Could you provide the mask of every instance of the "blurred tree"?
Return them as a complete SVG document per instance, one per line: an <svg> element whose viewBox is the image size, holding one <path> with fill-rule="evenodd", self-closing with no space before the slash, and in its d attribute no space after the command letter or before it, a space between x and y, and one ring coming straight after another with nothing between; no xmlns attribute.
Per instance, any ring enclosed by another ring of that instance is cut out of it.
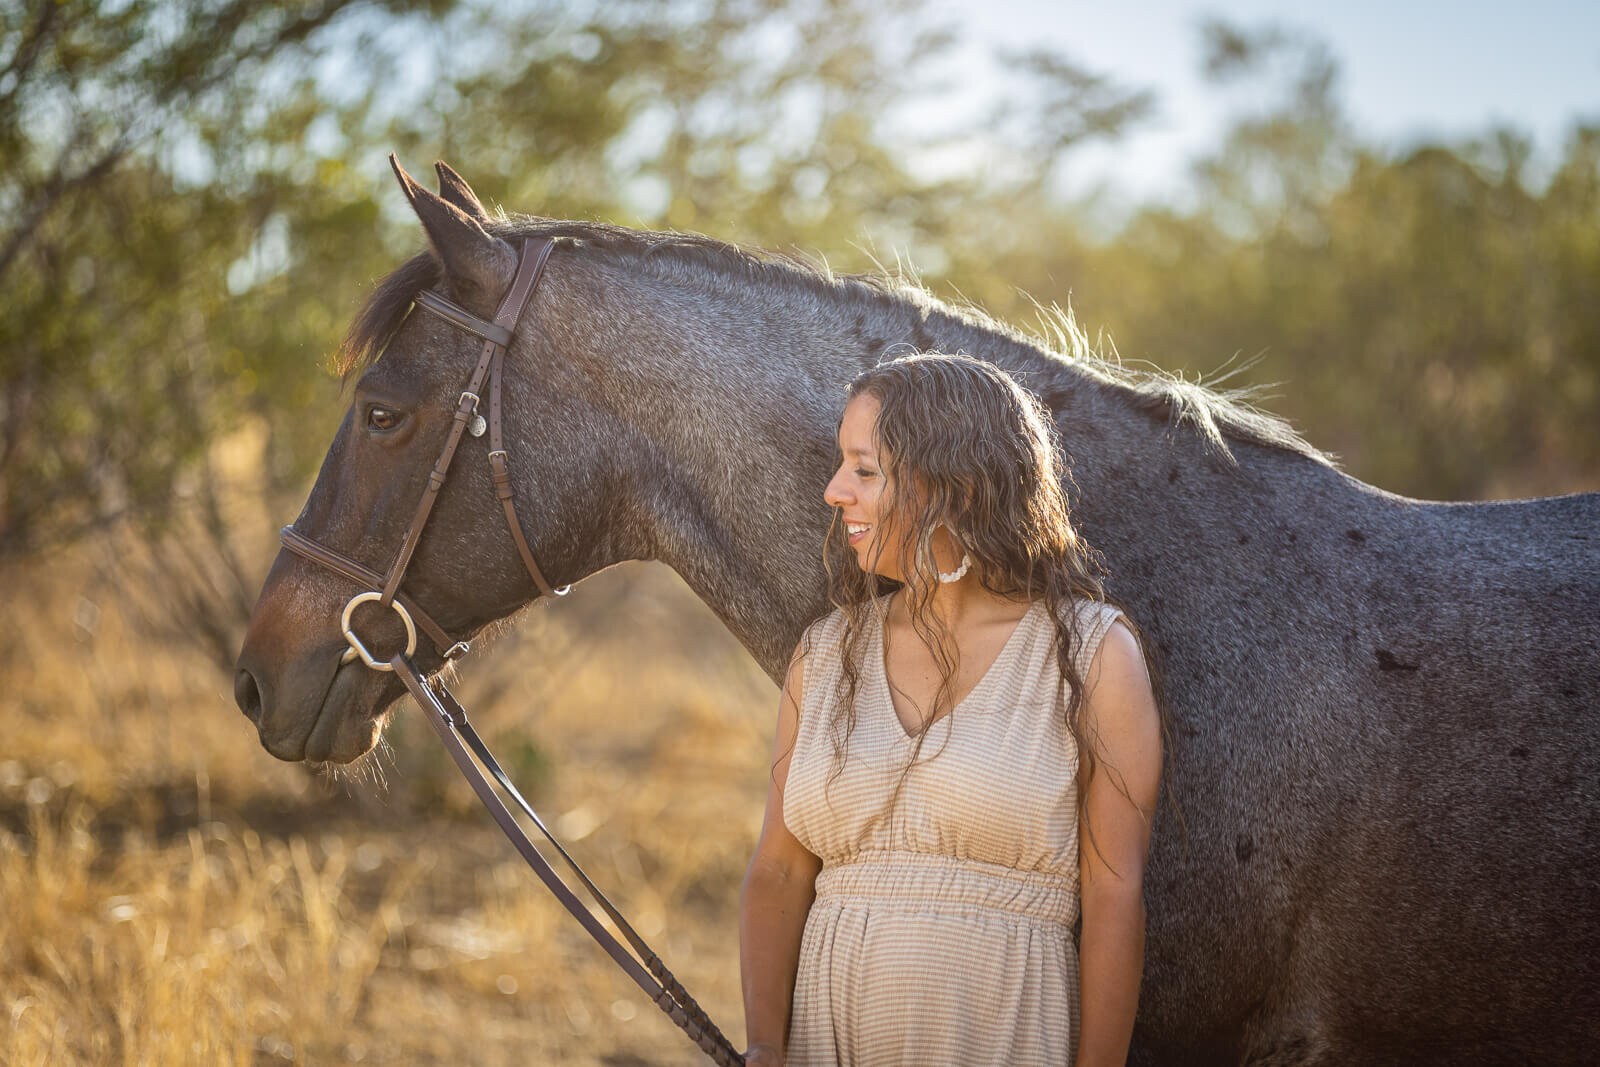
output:
<svg viewBox="0 0 1600 1067"><path fill-rule="evenodd" d="M0 204L7 205L0 271L10 312L0 324L0 554L69 536L117 514L158 522L185 493L222 521L210 494L206 445L253 415L268 416L270 484L294 484L324 447L331 398L308 354L328 352L370 280L420 242L415 227L384 179L383 152L454 160L489 201L560 217L608 217L838 255L863 240L939 259L981 191L970 178L921 179L914 160L933 138L903 135L896 120L952 41L909 0L620 0L581 6L538 0L508 8L483 0L241 1L48 0L31 8L7 6L0 29ZM1087 135L1113 133L1143 105L1072 65L1037 61L1041 77L1080 84L1078 96L1015 100L1016 151L1044 159Z"/></svg>
<svg viewBox="0 0 1600 1067"><path fill-rule="evenodd" d="M120 514L158 523L178 502L194 501L222 544L207 446L257 418L268 428L266 487L298 486L324 445L336 401L318 367L371 280L420 243L413 221L386 184L383 152L452 159L489 201L516 209L685 229L862 263L862 247L923 266L936 289L963 294L1008 319L1029 318L1028 292L1048 303L1071 296L1089 324L1109 326L1124 355L1192 371L1263 353L1248 379L1288 382L1281 407L1370 481L1419 496L1499 494L1593 483L1600 327L1591 297L1600 278L1600 132L1577 130L1552 178L1536 189L1525 143L1508 133L1394 156L1362 143L1337 105L1337 65L1317 40L1282 30L1203 25L1205 67L1220 87L1264 97L1195 168L1194 207L1146 206L1114 234L1056 191L1065 158L1087 139L1120 137L1153 103L1060 55L1007 56L1012 91L991 111L931 129L912 112L963 92L946 29L931 25L914 0L618 0L584 5L532 0L509 9L486 0L278 0L249 4L224 0L0 0L0 410L0 554L64 538ZM984 161L964 168L929 164L935 157Z"/></svg>
<svg viewBox="0 0 1600 1067"><path fill-rule="evenodd" d="M306 371L276 363L258 365L245 354L258 345L320 346L331 324L306 299L320 278L286 278L261 302L234 302L239 290L284 273L290 227L282 205L296 203L296 226L316 225L349 201L340 190L306 182L307 168L292 166L320 107L311 68L363 12L397 20L413 10L436 15L434 0L111 0L42 0L24 5L8 0L0 9L0 273L7 313L0 321L0 554L79 532L115 514L164 515L175 489L202 487L192 478L208 440L238 419L265 383L276 386L287 403L309 399Z"/></svg>
<svg viewBox="0 0 1600 1067"><path fill-rule="evenodd" d="M1600 311L1600 129L1578 127L1542 188L1525 139L1505 129L1456 146L1424 145L1396 154L1361 141L1338 106L1336 65L1317 41L1275 28L1246 31L1215 22L1204 25L1205 70L1220 83L1248 88L1265 101L1237 118L1218 150L1196 162L1193 208L1149 205L1109 239L1093 240L1081 210L1046 204L1029 229L986 266L990 307L1021 319L1028 303L998 286L998 278L1046 300L1061 300L1065 284L1085 321L1109 328L1121 355L1184 373L1235 366L1235 384L1282 383L1273 404L1365 481L1429 499L1525 495L1600 487Z"/></svg>

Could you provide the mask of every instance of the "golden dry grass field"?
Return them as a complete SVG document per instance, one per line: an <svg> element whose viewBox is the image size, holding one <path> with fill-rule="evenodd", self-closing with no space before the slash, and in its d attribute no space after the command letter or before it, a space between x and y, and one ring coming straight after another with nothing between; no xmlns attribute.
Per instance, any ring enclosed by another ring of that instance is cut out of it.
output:
<svg viewBox="0 0 1600 1067"><path fill-rule="evenodd" d="M112 533L73 549L0 567L0 953L0 1064L692 1064L701 1055L586 937L514 854L451 766L418 710L404 704L383 751L350 774L318 773L268 757L232 701L226 630L184 610L184 590L211 590L217 574L181 529L155 544ZM736 909L740 881L759 827L777 689L670 571L630 564L584 582L567 601L538 609L467 662L458 695L535 806L736 1043L744 1036L738 990ZM256 579L270 562L277 517L248 496L248 464L240 465L229 520L252 543L234 546Z"/></svg>

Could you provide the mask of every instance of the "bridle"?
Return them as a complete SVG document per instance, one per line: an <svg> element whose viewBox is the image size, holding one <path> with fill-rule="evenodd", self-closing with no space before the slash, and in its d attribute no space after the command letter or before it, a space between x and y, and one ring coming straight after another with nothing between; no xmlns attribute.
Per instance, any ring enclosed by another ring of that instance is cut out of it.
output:
<svg viewBox="0 0 1600 1067"><path fill-rule="evenodd" d="M536 563L517 513L503 433L503 362L514 329L538 285L554 245L551 238L524 240L514 278L491 323L429 290L415 294L414 305L483 340L479 359L460 397L445 441L397 554L384 575L379 575L355 560L286 526L279 535L284 548L369 588L348 601L341 615L341 631L349 646L341 662L346 664L359 656L369 668L383 672L394 669L386 662L375 658L355 634L351 626L353 610L362 603L375 602L397 612L407 632L406 656L415 653L417 625L427 633L444 661L455 659L470 649L466 641L452 641L431 616L398 591L464 435L481 437L487 428L489 444L488 460L497 496L521 560L540 592L548 596L564 596L570 587L553 588ZM478 413L486 377L489 385L488 420Z"/></svg>
<svg viewBox="0 0 1600 1067"><path fill-rule="evenodd" d="M420 625L446 663L469 651L466 641L452 640L437 622L399 589L464 435L489 436L488 459L496 495L524 566L542 595L563 597L571 586L553 588L537 565L517 514L503 434L503 362L515 329L540 280L554 246L549 237L523 240L514 277L491 322L428 290L415 294L413 305L482 340L482 352L460 397L445 441L402 543L385 575L286 526L279 535L284 548L367 589L345 603L339 626L348 645L340 665L358 658L371 670L397 673L485 807L535 873L608 954L711 1059L723 1067L743 1065L744 1059L662 962L572 858L509 779L467 719L467 713L440 680L429 681L412 661ZM546 861L479 769L479 762L536 826L627 941L627 948L608 931ZM376 658L352 629L354 608L371 601L398 613L406 632L406 649L386 661ZM489 391L487 420L478 412L486 377Z"/></svg>

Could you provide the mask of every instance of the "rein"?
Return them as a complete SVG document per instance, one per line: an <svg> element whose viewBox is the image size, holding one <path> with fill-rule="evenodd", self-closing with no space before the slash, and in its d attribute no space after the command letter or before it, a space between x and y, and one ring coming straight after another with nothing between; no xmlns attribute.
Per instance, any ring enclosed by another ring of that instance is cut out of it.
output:
<svg viewBox="0 0 1600 1067"><path fill-rule="evenodd" d="M447 663L469 650L466 641L453 641L438 623L398 589L464 435L489 436L487 459L505 518L525 568L542 595L563 596L571 586L553 588L538 568L517 515L503 436L502 381L504 356L519 320L538 284L553 247L550 238L524 240L515 276L491 323L429 290L416 294L414 305L483 340L482 352L457 405L445 443L402 543L386 574L381 574L287 526L280 532L282 547L369 590L352 597L341 612L340 629L348 645L340 665L358 658L371 670L397 673L483 805L533 871L598 944L668 1017L720 1067L743 1065L743 1057L564 848L510 780L468 720L467 713L440 680L429 681L413 662L419 625ZM406 648L386 661L375 657L351 628L354 609L368 601L392 608L399 616L406 632ZM543 856L483 773L483 768L526 815L624 937L626 946L607 930ZM486 378L489 388L487 421L478 411Z"/></svg>

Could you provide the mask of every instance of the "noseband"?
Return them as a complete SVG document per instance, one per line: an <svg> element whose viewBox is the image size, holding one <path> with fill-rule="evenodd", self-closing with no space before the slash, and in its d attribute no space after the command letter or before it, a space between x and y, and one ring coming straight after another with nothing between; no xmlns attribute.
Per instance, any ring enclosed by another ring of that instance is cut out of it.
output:
<svg viewBox="0 0 1600 1067"><path fill-rule="evenodd" d="M497 497L525 568L542 595L564 596L571 586L552 587L536 563L517 514L503 434L502 403L503 361L514 331L541 278L554 244L549 237L523 240L514 279L490 322L430 291L418 292L413 304L483 341L482 353L460 397L446 439L402 543L385 575L286 526L279 534L283 548L367 588L346 602L339 625L348 646L341 658L341 666L358 658L371 670L397 673L483 804L537 876L623 970L715 1062L723 1067L743 1065L744 1059L657 956L566 851L519 792L469 722L466 711L439 680L428 681L413 662L419 625L447 663L469 650L466 641L453 641L433 618L398 590L464 434L489 437L488 460ZM547 862L478 768L480 763L538 829L626 940L625 946L603 926ZM393 608L406 630L406 649L386 661L374 656L351 628L354 608L369 602ZM477 411L486 377L489 391L487 420Z"/></svg>
<svg viewBox="0 0 1600 1067"><path fill-rule="evenodd" d="M414 305L483 340L482 353L459 399L447 437L399 550L385 575L380 575L351 558L285 526L279 536L285 549L370 588L348 601L341 615L341 631L349 646L340 663L360 658L371 670L393 671L391 664L373 656L351 628L352 613L361 603L372 602L392 608L400 617L407 633L406 657L415 653L417 625L428 634L442 658L449 661L469 651L466 641L452 641L432 617L398 591L464 434L480 438L487 428L489 439L488 463L508 527L524 566L543 595L564 596L570 587L553 588L538 567L517 515L503 432L503 362L515 329L540 280L554 244L550 238L524 240L515 276L491 323L429 290L415 295ZM486 377L489 384L488 419L478 412Z"/></svg>

